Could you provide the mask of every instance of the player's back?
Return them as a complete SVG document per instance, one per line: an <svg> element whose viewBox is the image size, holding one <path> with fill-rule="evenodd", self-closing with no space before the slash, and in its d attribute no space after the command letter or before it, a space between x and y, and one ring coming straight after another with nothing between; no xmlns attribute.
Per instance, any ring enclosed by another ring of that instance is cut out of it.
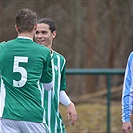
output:
<svg viewBox="0 0 133 133"><path fill-rule="evenodd" d="M47 48L36 43L29 39L18 38L10 41L1 46L1 53L0 58L1 72L2 78L4 85L1 89L5 89L6 96L6 100L4 104L4 108L2 116L4 118L12 119L17 120L29 121L38 122L42 122L43 115L44 111L44 109L41 105L41 93L39 89L38 81L39 81L46 66L48 67L47 60L48 56L50 59L50 52ZM46 82L51 82L51 81L50 77Z"/></svg>

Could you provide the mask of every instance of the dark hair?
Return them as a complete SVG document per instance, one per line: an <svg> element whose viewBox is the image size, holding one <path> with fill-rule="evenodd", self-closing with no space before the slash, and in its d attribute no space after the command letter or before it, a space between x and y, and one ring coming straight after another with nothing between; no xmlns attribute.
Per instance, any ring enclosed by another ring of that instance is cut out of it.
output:
<svg viewBox="0 0 133 133"><path fill-rule="evenodd" d="M16 25L18 26L18 30L20 33L24 31L32 32L31 31L33 30L34 26L37 22L37 14L31 10L29 9L22 9L18 11L16 15Z"/></svg>
<svg viewBox="0 0 133 133"><path fill-rule="evenodd" d="M39 24L44 23L49 25L49 28L51 32L52 34L54 30L55 32L56 30L56 25L54 21L52 19L48 18L43 18L39 19L37 23Z"/></svg>

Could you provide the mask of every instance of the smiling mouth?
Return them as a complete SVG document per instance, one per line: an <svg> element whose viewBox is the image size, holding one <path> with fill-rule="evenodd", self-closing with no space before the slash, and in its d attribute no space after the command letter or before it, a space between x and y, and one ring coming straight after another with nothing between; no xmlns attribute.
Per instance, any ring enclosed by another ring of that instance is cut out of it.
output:
<svg viewBox="0 0 133 133"><path fill-rule="evenodd" d="M37 40L38 43L42 43L46 41L44 40Z"/></svg>

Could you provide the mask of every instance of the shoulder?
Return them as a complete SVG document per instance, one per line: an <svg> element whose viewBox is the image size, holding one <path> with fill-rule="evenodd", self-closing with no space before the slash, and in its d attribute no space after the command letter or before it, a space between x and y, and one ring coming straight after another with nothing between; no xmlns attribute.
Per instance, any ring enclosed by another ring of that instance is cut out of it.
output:
<svg viewBox="0 0 133 133"><path fill-rule="evenodd" d="M7 42L5 41L4 41L0 43L0 48L2 48L6 46Z"/></svg>
<svg viewBox="0 0 133 133"><path fill-rule="evenodd" d="M60 59L66 61L65 57L56 51L53 51L53 54L60 57Z"/></svg>
<svg viewBox="0 0 133 133"><path fill-rule="evenodd" d="M3 44L7 42L5 41L4 41L0 43L1 44Z"/></svg>
<svg viewBox="0 0 133 133"><path fill-rule="evenodd" d="M133 56L133 51L132 51L129 56Z"/></svg>
<svg viewBox="0 0 133 133"><path fill-rule="evenodd" d="M0 45L3 45L7 43L8 42L4 41L0 43Z"/></svg>
<svg viewBox="0 0 133 133"><path fill-rule="evenodd" d="M13 40L5 41L1 42L0 44L0 48L4 49L8 48L9 50L11 45L12 47L12 43L13 45L16 39L11 39Z"/></svg>
<svg viewBox="0 0 133 133"><path fill-rule="evenodd" d="M1 42L0 45L2 46L7 45L11 43L14 43L15 39L11 39L13 40L5 41Z"/></svg>
<svg viewBox="0 0 133 133"><path fill-rule="evenodd" d="M127 60L132 60L133 58L133 52L131 52L129 56L129 59Z"/></svg>
<svg viewBox="0 0 133 133"><path fill-rule="evenodd" d="M133 52L131 52L128 58L127 64L129 65L133 64Z"/></svg>
<svg viewBox="0 0 133 133"><path fill-rule="evenodd" d="M33 42L37 45L34 45L35 47L36 48L44 54L44 53L47 54L45 53L50 53L49 47L48 49L46 46L44 46L39 44L35 42Z"/></svg>
<svg viewBox="0 0 133 133"><path fill-rule="evenodd" d="M54 59L58 58L60 61L59 60L60 64L61 71L65 68L66 64L66 60L64 56L59 53L55 51L53 51L53 57Z"/></svg>
<svg viewBox="0 0 133 133"><path fill-rule="evenodd" d="M36 46L44 50L49 50L47 47L42 45L35 42L33 43L37 45Z"/></svg>

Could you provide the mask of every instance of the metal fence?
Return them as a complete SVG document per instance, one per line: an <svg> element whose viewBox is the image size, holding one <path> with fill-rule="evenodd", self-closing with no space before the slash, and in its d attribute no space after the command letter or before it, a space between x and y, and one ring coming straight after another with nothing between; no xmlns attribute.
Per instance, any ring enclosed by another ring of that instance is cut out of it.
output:
<svg viewBox="0 0 133 133"><path fill-rule="evenodd" d="M110 69L106 68L100 69L102 68L92 69L72 69L70 68L66 70L66 74L69 75L105 75L107 78L107 92L108 90L107 95L107 133L110 133L110 115L111 99L111 92L110 94L111 86L111 76L114 75L124 75L125 71L125 69Z"/></svg>

